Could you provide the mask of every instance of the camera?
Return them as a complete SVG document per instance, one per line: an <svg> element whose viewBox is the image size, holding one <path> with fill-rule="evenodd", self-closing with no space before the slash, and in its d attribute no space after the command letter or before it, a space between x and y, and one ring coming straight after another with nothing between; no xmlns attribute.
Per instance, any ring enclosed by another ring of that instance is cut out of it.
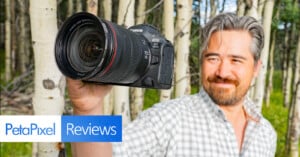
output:
<svg viewBox="0 0 300 157"><path fill-rule="evenodd" d="M55 56L56 62L61 72L68 77L94 83L119 85L137 87L163 89L171 88L173 75L174 49L172 44L162 36L156 28L150 25L144 24L132 26L128 29L108 21L101 19L94 15L86 12L81 12L73 15L66 20L61 27L58 32L55 43Z"/></svg>

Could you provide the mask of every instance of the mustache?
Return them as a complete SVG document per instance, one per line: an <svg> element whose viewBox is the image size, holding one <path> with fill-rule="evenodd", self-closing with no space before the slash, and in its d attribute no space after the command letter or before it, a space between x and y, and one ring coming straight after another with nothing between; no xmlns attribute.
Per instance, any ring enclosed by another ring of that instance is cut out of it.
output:
<svg viewBox="0 0 300 157"><path fill-rule="evenodd" d="M231 78L224 78L217 76L211 76L213 77L208 77L208 78L207 80L211 83L224 83L233 84L237 86L239 85L239 81L235 79Z"/></svg>

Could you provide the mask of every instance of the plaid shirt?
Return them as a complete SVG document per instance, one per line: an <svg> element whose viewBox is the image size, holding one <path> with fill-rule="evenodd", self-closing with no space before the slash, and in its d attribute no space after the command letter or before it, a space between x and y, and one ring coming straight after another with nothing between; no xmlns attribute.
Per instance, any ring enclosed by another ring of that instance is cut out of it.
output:
<svg viewBox="0 0 300 157"><path fill-rule="evenodd" d="M113 143L113 155L125 157L274 157L276 148L276 134L273 128L267 120L263 118L261 114L255 110L255 106L251 100L247 97L244 103L244 107L247 113L251 117L248 121L241 151L239 149L236 137L232 125L227 121L223 112L210 98L204 90L202 89L198 94L184 97L165 102L160 103L149 109L141 113L138 118L127 126L123 131L123 142Z"/></svg>

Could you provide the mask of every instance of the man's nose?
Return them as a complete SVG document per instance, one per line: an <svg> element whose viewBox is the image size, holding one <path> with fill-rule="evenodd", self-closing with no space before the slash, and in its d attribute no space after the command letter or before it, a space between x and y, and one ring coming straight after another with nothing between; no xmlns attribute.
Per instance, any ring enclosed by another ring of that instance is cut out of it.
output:
<svg viewBox="0 0 300 157"><path fill-rule="evenodd" d="M218 68L216 72L216 75L222 78L228 78L226 77L230 76L231 70L231 66L229 62L230 61L222 60L218 66Z"/></svg>

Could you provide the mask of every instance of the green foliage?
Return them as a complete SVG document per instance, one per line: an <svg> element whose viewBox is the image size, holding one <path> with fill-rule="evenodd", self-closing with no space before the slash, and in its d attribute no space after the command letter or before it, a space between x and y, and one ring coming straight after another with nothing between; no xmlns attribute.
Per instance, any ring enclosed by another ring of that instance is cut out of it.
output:
<svg viewBox="0 0 300 157"><path fill-rule="evenodd" d="M287 125L288 109L283 106L282 97L282 92L280 91L274 91L271 95L271 103L269 107L263 106L263 111L262 109L263 114L271 123L275 129L277 134L277 146L276 157L283 157L284 155L284 153L286 138L285 139L287 129Z"/></svg>
<svg viewBox="0 0 300 157"><path fill-rule="evenodd" d="M287 23L292 22L299 22L300 14L299 16L300 12L299 8L296 1L296 3L293 2L293 0L282 0L282 1L279 7L280 7L280 18L283 22Z"/></svg>
<svg viewBox="0 0 300 157"><path fill-rule="evenodd" d="M155 89L146 89L145 93L144 102L144 109L146 109L159 102L159 96L160 98L159 91Z"/></svg>
<svg viewBox="0 0 300 157"><path fill-rule="evenodd" d="M32 151L31 153L32 147L32 143L1 143L0 141L0 156L3 157L31 157Z"/></svg>
<svg viewBox="0 0 300 157"><path fill-rule="evenodd" d="M284 153L286 138L287 127L288 117L288 109L284 107L283 102L283 94L281 88L282 85L281 80L281 76L282 76L280 71L276 71L274 72L273 81L273 91L270 98L270 106L266 108L265 104L262 109L262 114L266 117L264 118L268 119L273 126L276 131L277 135L277 142L276 157L284 157Z"/></svg>

